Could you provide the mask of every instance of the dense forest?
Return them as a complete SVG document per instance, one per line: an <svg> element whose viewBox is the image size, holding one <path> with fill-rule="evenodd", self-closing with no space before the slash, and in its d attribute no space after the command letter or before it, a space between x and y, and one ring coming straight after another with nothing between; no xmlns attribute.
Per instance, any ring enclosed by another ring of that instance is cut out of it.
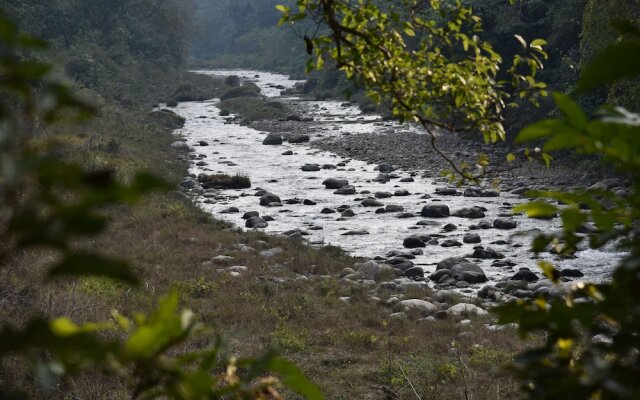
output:
<svg viewBox="0 0 640 400"><path fill-rule="evenodd" d="M174 398L179 399L514 399L551 400L564 398L633 400L640 396L640 229L640 3L636 0L474 0L448 1L376 0L348 1L287 0L19 0L0 4L0 399ZM366 251L396 234L393 250L354 256L347 246L359 239ZM594 270L584 260L595 260L599 280L593 284L579 279ZM224 76L191 72L209 69L230 69ZM294 229L265 230L290 221ZM259 71L288 74L271 78Z"/></svg>
<svg viewBox="0 0 640 400"><path fill-rule="evenodd" d="M480 36L492 44L497 52L506 60L518 53L520 45L514 35L519 35L528 40L542 38L548 41L546 48L549 57L539 75L540 80L548 84L550 90L571 91L577 80L581 67L616 37L616 31L608 21L623 17L638 17L638 4L633 0L618 0L604 3L593 0L568 0L550 1L542 0L522 1L513 7L508 0L467 0L466 2L482 20L484 29ZM209 65L261 68L299 74L305 69L305 46L301 36L317 34L317 25L309 22L294 29L274 27L281 14L274 7L284 1L270 0L257 2L247 1L209 1L203 0L196 3L196 28L192 56L200 63L206 60ZM637 109L640 104L637 84L627 84L610 88L580 99L590 111L607 100ZM347 86L342 78L330 68L317 78L321 81L315 92L321 96L342 96ZM540 109L510 114L508 118L513 131L551 112L554 104L547 100ZM211 36L219 39L212 42Z"/></svg>

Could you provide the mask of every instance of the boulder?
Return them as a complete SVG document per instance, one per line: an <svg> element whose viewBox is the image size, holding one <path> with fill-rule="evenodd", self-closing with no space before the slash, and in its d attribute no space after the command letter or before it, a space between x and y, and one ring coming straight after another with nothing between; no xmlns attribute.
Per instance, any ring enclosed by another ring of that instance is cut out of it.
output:
<svg viewBox="0 0 640 400"><path fill-rule="evenodd" d="M493 249L489 248L485 249L479 246L474 251L474 253L469 257L480 259L502 259L506 257L502 254Z"/></svg>
<svg viewBox="0 0 640 400"><path fill-rule="evenodd" d="M385 211L389 213L396 212L400 212L404 211L404 207L403 207L399 205L388 205L385 207Z"/></svg>
<svg viewBox="0 0 640 400"><path fill-rule="evenodd" d="M382 173L387 173L395 171L395 168L390 164L381 164L378 166L378 170Z"/></svg>
<svg viewBox="0 0 640 400"><path fill-rule="evenodd" d="M421 240L418 238L411 236L406 238L405 238L403 242L403 246L407 248L413 248L426 247L425 243Z"/></svg>
<svg viewBox="0 0 640 400"><path fill-rule="evenodd" d="M454 265L451 269L452 277L460 281L465 281L469 283L483 283L487 281L487 278L484 272L480 266L474 263L468 262L465 262Z"/></svg>
<svg viewBox="0 0 640 400"><path fill-rule="evenodd" d="M380 191L378 192L376 192L375 195L376 198L388 198L392 197L392 194L388 192L384 192Z"/></svg>
<svg viewBox="0 0 640 400"><path fill-rule="evenodd" d="M245 212L242 218L246 220L253 217L259 217L259 212L257 211L248 211L250 212Z"/></svg>
<svg viewBox="0 0 640 400"><path fill-rule="evenodd" d="M462 243L458 242L460 241L449 239L442 241L441 247L446 247L444 248L451 247L458 247L462 246Z"/></svg>
<svg viewBox="0 0 640 400"><path fill-rule="evenodd" d="M365 199L361 202L362 206L367 207L380 207L384 204L374 199L368 198L366 199Z"/></svg>
<svg viewBox="0 0 640 400"><path fill-rule="evenodd" d="M447 269L449 270L454 266L458 264L468 262L465 258L457 257L450 257L440 261L437 265L436 270Z"/></svg>
<svg viewBox="0 0 640 400"><path fill-rule="evenodd" d="M453 306L446 310L447 314L456 316L467 315L477 315L481 316L488 315L487 311L475 305L467 303L460 303Z"/></svg>
<svg viewBox="0 0 640 400"><path fill-rule="evenodd" d="M272 203L281 203L281 199L276 195L272 193L267 193L260 197L260 205L263 206L267 206Z"/></svg>
<svg viewBox="0 0 640 400"><path fill-rule="evenodd" d="M453 224L449 223L450 224L447 224L443 227L443 231L446 232L451 232L455 230L457 230L457 226Z"/></svg>
<svg viewBox="0 0 640 400"><path fill-rule="evenodd" d="M504 230L512 229L516 228L517 225L515 221L512 221L505 218L497 218L493 223L493 227L497 229L506 229Z"/></svg>
<svg viewBox="0 0 640 400"><path fill-rule="evenodd" d="M518 281L533 282L537 282L540 278L528 268L524 267L519 269L517 273L510 278L512 280Z"/></svg>
<svg viewBox="0 0 640 400"><path fill-rule="evenodd" d="M334 190L334 194L341 195L351 195L356 194L356 188L353 186L349 185L349 186L342 187L335 191Z"/></svg>
<svg viewBox="0 0 640 400"><path fill-rule="evenodd" d="M244 225L248 228L267 228L268 226L268 222L261 218L257 216L249 218Z"/></svg>
<svg viewBox="0 0 640 400"><path fill-rule="evenodd" d="M474 244L481 243L481 238L478 234L470 233L468 234L466 234L463 238L463 242L467 244Z"/></svg>
<svg viewBox="0 0 640 400"><path fill-rule="evenodd" d="M263 145L281 145L283 142L282 136L280 134L270 133L265 137L263 141Z"/></svg>
<svg viewBox="0 0 640 400"><path fill-rule="evenodd" d="M481 208L477 207L471 207L469 208L465 208L455 211L453 215L457 217L464 218L475 219L480 218L484 218L485 216L484 212Z"/></svg>
<svg viewBox="0 0 640 400"><path fill-rule="evenodd" d="M432 314L438 311L438 307L431 303L424 300L416 299L410 299L408 300L403 300L398 303L400 307L410 310L415 310L424 313Z"/></svg>
<svg viewBox="0 0 640 400"><path fill-rule="evenodd" d="M372 280L376 281L380 279L381 275L385 273L392 273L393 271L392 267L382 264L377 263L374 261L367 261L359 266L356 272L356 274L359 278L367 280Z"/></svg>
<svg viewBox="0 0 640 400"><path fill-rule="evenodd" d="M385 183L389 182L391 178L390 177L388 174L379 174L379 175L372 180L372 181L380 183Z"/></svg>
<svg viewBox="0 0 640 400"><path fill-rule="evenodd" d="M440 218L449 217L450 213L449 207L443 204L431 204L424 206L421 212L421 216L429 218Z"/></svg>
<svg viewBox="0 0 640 400"><path fill-rule="evenodd" d="M354 217L355 215L354 211L350 209L345 209L341 214L341 216L346 218L347 217Z"/></svg>
<svg viewBox="0 0 640 400"><path fill-rule="evenodd" d="M424 270L420 267L415 266L405 270L403 273L405 277L412 279L419 279L424 278Z"/></svg>
<svg viewBox="0 0 640 400"><path fill-rule="evenodd" d="M301 167L302 172L303 171L308 172L313 172L320 171L321 167L317 164L306 164Z"/></svg>
<svg viewBox="0 0 640 400"><path fill-rule="evenodd" d="M170 146L172 149L177 150L189 150L189 147L187 143L183 141L176 141L172 143L171 142Z"/></svg>
<svg viewBox="0 0 640 400"><path fill-rule="evenodd" d="M349 185L348 180L342 179L329 178L322 182L326 189L339 189L345 187Z"/></svg>
<svg viewBox="0 0 640 400"><path fill-rule="evenodd" d="M295 144L309 142L310 138L308 135L304 134L293 134L288 137L288 142L292 144Z"/></svg>

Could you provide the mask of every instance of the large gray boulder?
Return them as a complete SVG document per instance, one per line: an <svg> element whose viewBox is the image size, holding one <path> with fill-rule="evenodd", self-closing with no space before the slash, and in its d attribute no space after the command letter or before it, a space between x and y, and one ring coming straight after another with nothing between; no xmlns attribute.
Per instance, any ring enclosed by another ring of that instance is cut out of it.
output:
<svg viewBox="0 0 640 400"><path fill-rule="evenodd" d="M446 269L450 271L452 267L458 264L467 262L469 261L464 258L458 257L450 257L440 261L437 265L436 270Z"/></svg>
<svg viewBox="0 0 640 400"><path fill-rule="evenodd" d="M451 269L452 277L460 281L465 281L469 283L483 283L487 281L487 278L484 272L480 266L474 263L468 262L464 262L454 265Z"/></svg>
<svg viewBox="0 0 640 400"><path fill-rule="evenodd" d="M398 303L400 307L410 310L414 310L423 313L430 314L434 313L438 311L438 307L431 303L424 300L416 299L410 299L406 300L403 300Z"/></svg>
<svg viewBox="0 0 640 400"><path fill-rule="evenodd" d="M348 180L344 179L329 178L322 182L326 189L339 189L348 186L349 184Z"/></svg>
<svg viewBox="0 0 640 400"><path fill-rule="evenodd" d="M265 138L263 141L263 145L281 145L283 142L282 136L278 134L273 133L269 133Z"/></svg>
<svg viewBox="0 0 640 400"><path fill-rule="evenodd" d="M485 216L484 212L481 208L477 207L471 207L469 208L465 208L455 211L453 215L457 217L464 218L475 219L480 218L484 218Z"/></svg>
<svg viewBox="0 0 640 400"><path fill-rule="evenodd" d="M276 195L272 193L267 193L260 197L260 205L263 206L267 206L272 203L281 203L281 199Z"/></svg>
<svg viewBox="0 0 640 400"><path fill-rule="evenodd" d="M262 218L257 216L250 218L246 220L245 226L248 228L267 228L269 223Z"/></svg>
<svg viewBox="0 0 640 400"><path fill-rule="evenodd" d="M430 204L425 206L424 206L421 212L421 216L431 218L442 218L450 216L450 211L448 206L444 204Z"/></svg>
<svg viewBox="0 0 640 400"><path fill-rule="evenodd" d="M394 273L393 269L390 265L380 264L374 261L368 261L360 265L356 272L356 276L361 279L368 280L372 280L376 281L380 279L383 274L393 275Z"/></svg>

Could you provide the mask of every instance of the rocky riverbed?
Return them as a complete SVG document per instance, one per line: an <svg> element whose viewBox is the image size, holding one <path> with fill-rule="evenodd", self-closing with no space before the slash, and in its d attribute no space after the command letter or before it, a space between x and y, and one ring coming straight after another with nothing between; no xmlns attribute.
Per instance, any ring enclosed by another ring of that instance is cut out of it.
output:
<svg viewBox="0 0 640 400"><path fill-rule="evenodd" d="M532 220L510 212L513 206L524 201L521 194L530 188L561 187L592 184L598 177L567 169L558 168L551 170L529 165L507 171L496 171L492 177L501 179L500 186L456 188L437 176L447 164L430 149L427 136L414 127L383 120L380 116L364 114L354 104L335 101L317 101L298 96L293 88L300 83L281 75L252 71L203 71L213 75L238 75L257 84L265 96L285 102L293 112L286 118L241 124L234 115L221 117L217 99L206 102L181 103L174 111L185 118L185 127L177 131L184 138L173 145L187 150L192 163L191 175L181 184L204 209L220 218L247 229L259 229L320 245L337 245L354 255L372 260L343 271L340 278L399 293L437 288L441 296L451 291L464 296L480 297L489 303L508 301L554 290L537 271L538 258L529 251L531 238L541 231L548 232L562 228L559 220ZM622 254L611 248L595 251L583 247L573 258L564 258L548 253L541 255L559 265L568 284L577 279L604 280ZM507 150L441 133L439 141L442 148L458 160L472 160L479 151L485 152L496 162L504 159ZM242 175L250 178L252 187L240 189L223 189L207 186L207 177L215 174ZM615 179L602 183L612 188L621 184Z"/></svg>

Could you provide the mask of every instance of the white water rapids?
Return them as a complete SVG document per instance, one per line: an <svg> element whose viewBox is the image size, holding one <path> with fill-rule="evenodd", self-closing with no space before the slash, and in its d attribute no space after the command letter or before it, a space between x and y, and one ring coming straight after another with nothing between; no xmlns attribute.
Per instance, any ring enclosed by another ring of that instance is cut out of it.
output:
<svg viewBox="0 0 640 400"><path fill-rule="evenodd" d="M385 184L370 181L380 173L374 170L375 165L360 161L344 159L334 154L313 149L308 143L268 146L261 144L266 133L233 123L226 123L217 107L218 99L204 102L187 102L179 104L175 111L187 119L184 128L175 132L183 136L199 158L192 160L190 172L196 175L217 173L246 175L251 178L251 189L217 191L197 198L198 204L217 218L225 220L244 228L243 212L256 211L274 218L265 230L273 234L297 228L308 232L307 240L316 244L329 244L339 246L354 255L372 258L394 250L403 250L403 238L415 233L442 234L442 227L449 222L455 224L457 229L443 235L459 241L478 220L453 217L433 220L438 226L417 226L423 205L439 201L449 206L452 212L463 207L480 206L487 208L485 220L491 222L501 214L509 214L512 206L522 201L518 195L506 193L494 198L478 198L443 196L435 195L435 188L447 186L433 177L423 177L423 171L394 171L400 178L412 176L416 181L400 183L396 178ZM520 267L528 267L537 272L537 261L529 251L531 236L516 234L538 229L546 232L560 229L560 220L534 220L519 216L510 216L518 225L516 230L489 229L472 231L481 235L483 246L492 248L506 255L507 260L517 263L516 267L494 267L491 260L476 260L492 282L509 277ZM337 101L308 101L309 116L315 120L309 124L322 124L322 136L411 129L391 122L381 122L378 116L362 115L357 106L347 106ZM559 268L579 268L587 279L597 281L607 278L612 267L623 254L610 250L583 249L574 259L556 259L545 253ZM280 97L281 87L290 88L296 83L283 75L254 71L198 71L202 73L221 76L234 75L254 81L268 97ZM428 245L414 261L428 272L435 270L434 264L447 257L468 255L473 252L474 243L458 247L444 248L438 245ZM398 213L375 214L376 207L362 207L360 201L378 191L394 192L405 188L411 195L377 199L386 205L395 204L416 215L412 218L398 218ZM257 188L262 188L279 196L284 202L289 199L311 199L316 205L291 204L276 208L259 206L259 197L253 196ZM321 183L327 178L347 179L357 190L357 195L336 195L333 190L326 190ZM299 167L307 163L336 165L344 162L344 167L304 173ZM339 219L341 213L321 214L323 208L335 209L342 205L349 205L355 213L355 217ZM221 210L232 206L239 207L240 213L220 214ZM369 234L348 236L343 233L364 229ZM294 155L282 156L285 150L292 150ZM198 141L206 141L210 146L198 146ZM204 161L208 165L196 166L197 161ZM431 195L432 199L422 199L425 194ZM490 244L501 240L507 244ZM360 194L368 190L372 194Z"/></svg>

